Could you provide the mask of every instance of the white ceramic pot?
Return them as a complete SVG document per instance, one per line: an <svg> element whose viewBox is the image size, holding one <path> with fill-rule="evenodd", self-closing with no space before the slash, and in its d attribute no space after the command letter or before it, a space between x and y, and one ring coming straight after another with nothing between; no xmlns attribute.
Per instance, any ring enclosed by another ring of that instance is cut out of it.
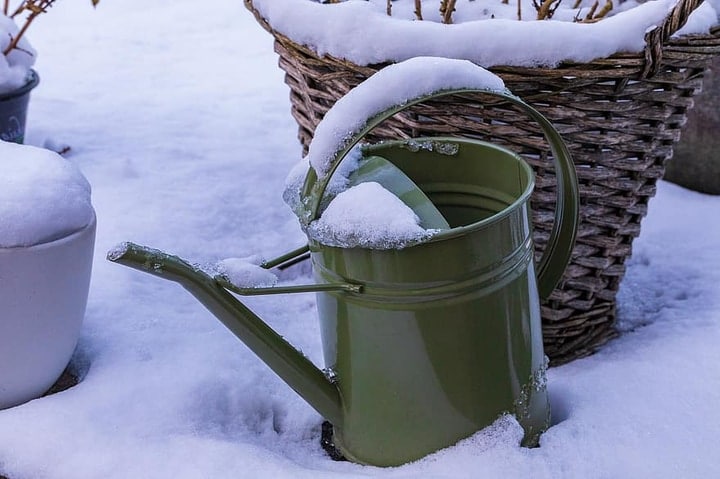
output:
<svg viewBox="0 0 720 479"><path fill-rule="evenodd" d="M68 363L78 340L86 306L92 265L96 225L94 211L90 223L80 229L48 242L18 247L0 248L0 409L11 407L40 396L49 389L59 377Z"/></svg>

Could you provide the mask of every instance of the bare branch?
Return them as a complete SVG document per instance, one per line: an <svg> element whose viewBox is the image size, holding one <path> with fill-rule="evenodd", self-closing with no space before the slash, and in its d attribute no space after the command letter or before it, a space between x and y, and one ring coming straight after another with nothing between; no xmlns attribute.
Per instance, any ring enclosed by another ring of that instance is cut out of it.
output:
<svg viewBox="0 0 720 479"><path fill-rule="evenodd" d="M576 17L575 21L579 23L595 23L603 18L612 10L614 6L612 0L607 0L604 6L596 13L597 9L599 6L599 1L596 0L594 4L590 8L588 12L583 20L579 20L579 13Z"/></svg>
<svg viewBox="0 0 720 479"><path fill-rule="evenodd" d="M24 10L27 9L30 13L18 33L12 40L3 52L3 55L7 55L14 49L33 21L38 15L47 11L47 9L51 7L55 0L26 0L16 11L11 18L17 15Z"/></svg>
<svg viewBox="0 0 720 479"><path fill-rule="evenodd" d="M14 18L27 10L29 13L18 33L11 41L2 53L4 55L8 55L12 50L16 49L19 42L37 16L43 13L46 13L49 8L53 6L55 0L24 0L8 18ZM5 16L9 11L9 0L5 0L3 5ZM100 0L91 0L93 7L97 6Z"/></svg>
<svg viewBox="0 0 720 479"><path fill-rule="evenodd" d="M448 24L452 24L452 15L455 9L456 0L448 0L442 2L445 3L445 10L441 11L443 19L443 23Z"/></svg>
<svg viewBox="0 0 720 479"><path fill-rule="evenodd" d="M444 14L447 8L447 1L449 0L440 0L439 12L442 19L444 16Z"/></svg>
<svg viewBox="0 0 720 479"><path fill-rule="evenodd" d="M593 17L598 6L599 6L599 2L596 0L592 6L591 7L584 20L588 21L592 20Z"/></svg>
<svg viewBox="0 0 720 479"><path fill-rule="evenodd" d="M414 12L416 16L417 20L423 20L422 11L422 1L420 0L414 0L415 6L415 8Z"/></svg>
<svg viewBox="0 0 720 479"><path fill-rule="evenodd" d="M538 4L536 0L533 0L533 4L537 11L537 20L551 19L554 13L559 6L562 0L543 0L542 4Z"/></svg>
<svg viewBox="0 0 720 479"><path fill-rule="evenodd" d="M606 4L603 7L598 13L595 17L596 19L600 19L605 17L614 7L612 0L606 0Z"/></svg>

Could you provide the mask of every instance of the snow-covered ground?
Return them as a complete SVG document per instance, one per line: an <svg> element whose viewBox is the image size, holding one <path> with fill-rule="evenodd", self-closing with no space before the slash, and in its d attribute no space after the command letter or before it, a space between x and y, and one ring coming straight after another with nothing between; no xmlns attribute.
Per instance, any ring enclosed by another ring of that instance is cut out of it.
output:
<svg viewBox="0 0 720 479"><path fill-rule="evenodd" d="M703 196L663 182L636 243L619 299L622 335L594 356L550 370L548 379L555 421L537 449L519 448L519 426L508 420L416 463L388 470L331 461L319 445L321 418L180 287L105 261L105 253L123 239L154 246L202 263L257 254L272 257L301 245L305 238L294 215L281 199L285 176L301 155L289 109L288 93L269 37L238 0L201 3L188 0L109 0L93 11L88 2L60 2L33 26L29 38L40 54L36 67L42 79L31 100L28 144L70 145L73 159L91 182L98 219L98 238L88 309L74 364L85 374L81 383L70 390L0 412L0 473L13 479L158 478L476 477L497 478L719 478L720 392L720 197ZM317 364L322 362L313 295L252 297L246 302ZM308 282L306 270L279 279L286 284Z"/></svg>

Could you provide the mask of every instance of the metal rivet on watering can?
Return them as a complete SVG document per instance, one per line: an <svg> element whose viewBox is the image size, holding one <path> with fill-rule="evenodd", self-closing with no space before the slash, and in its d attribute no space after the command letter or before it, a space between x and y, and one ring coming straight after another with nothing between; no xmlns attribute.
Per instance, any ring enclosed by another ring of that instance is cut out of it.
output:
<svg viewBox="0 0 720 479"><path fill-rule="evenodd" d="M373 127L399 110L430 98L462 92L479 92L505 99L537 121L548 140L557 169L558 197L555 224L536 272L531 228L529 199L534 187L533 173L525 161L513 152L486 142L455 138L422 138L387 142L362 148L365 161L377 161L383 171L397 170L389 180L411 208L430 208L418 216L448 223L428 240L396 250L329 246L311 237L308 244L318 285L238 289L220 278L211 277L178 258L129 243L109 255L109 259L180 283L209 308L236 335L324 417L333 424L335 445L347 459L360 463L384 466L403 464L453 444L487 426L506 413L514 415L525 431L523 445L535 446L550 420L540 317L540 299L549 296L567 266L576 233L578 209L577 182L571 158L558 133L542 115L505 90L457 88L420 96L376 115L352 133L334 154L329 170L320 177L310 168L301 191L299 218L308 224L319 217L328 181L349 150ZM241 294L262 294L316 291L325 362L332 380L224 289ZM288 264L309 251L307 246L267 263L266 267ZM423 195L413 196L416 184Z"/></svg>

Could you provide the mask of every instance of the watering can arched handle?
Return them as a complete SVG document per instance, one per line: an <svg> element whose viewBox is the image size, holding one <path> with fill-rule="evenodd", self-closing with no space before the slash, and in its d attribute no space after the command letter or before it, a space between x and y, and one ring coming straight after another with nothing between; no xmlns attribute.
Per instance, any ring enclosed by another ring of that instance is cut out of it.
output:
<svg viewBox="0 0 720 479"><path fill-rule="evenodd" d="M547 299L561 278L570 259L578 224L579 202L577 177L571 156L559 133L542 114L506 89L498 90L471 88L455 88L437 91L408 100L401 105L395 105L375 115L349 135L347 140L340 144L332 157L326 172L320 177L312 166L308 171L301 193L301 205L304 210L301 215L301 221L306 225L319 217L321 200L332 175L345 157L358 142L377 125L404 109L427 100L444 96L461 93L483 93L502 98L517 106L539 124L549 144L553 156L557 181L557 200L553 228L537 268L538 287L540 298ZM353 89L345 97L353 96Z"/></svg>

